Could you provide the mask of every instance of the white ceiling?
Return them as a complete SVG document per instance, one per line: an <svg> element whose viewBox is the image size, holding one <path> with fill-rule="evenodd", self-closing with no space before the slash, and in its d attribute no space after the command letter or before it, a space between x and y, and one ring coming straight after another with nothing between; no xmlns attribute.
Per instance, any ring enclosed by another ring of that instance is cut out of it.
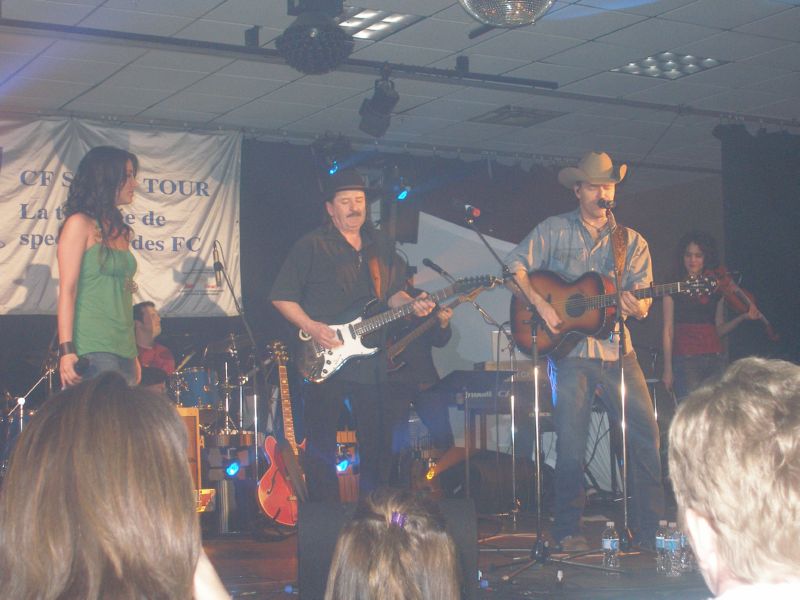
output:
<svg viewBox="0 0 800 600"><path fill-rule="evenodd" d="M578 157L590 149L604 149L620 160L658 168L647 169L649 186L707 176L720 168L719 143L710 132L720 121L740 120L751 127L784 128L796 133L800 123L800 0L559 0L536 25L513 30L495 29L470 40L468 34L479 25L453 0L359 0L358 6L416 14L426 18L380 42L357 41L352 58L454 70L457 55L469 56L471 72L557 82L559 90L504 85L481 86L451 79L437 81L392 73L400 97L390 129L377 146L421 152L476 154L525 163ZM13 19L244 46L244 31L258 24L262 46L274 49L274 40L292 21L282 0L2 0L0 30L0 111L5 114L62 114L182 127L240 129L258 137L308 140L327 132L342 133L356 144L376 142L358 129L360 104L372 91L378 72L354 67L319 76L306 76L279 62L232 52L115 40L113 36L78 36L68 27L37 32ZM673 81L609 72L612 68L666 50L731 61L723 66ZM505 105L560 111L568 114L524 129L468 121L472 118Z"/></svg>

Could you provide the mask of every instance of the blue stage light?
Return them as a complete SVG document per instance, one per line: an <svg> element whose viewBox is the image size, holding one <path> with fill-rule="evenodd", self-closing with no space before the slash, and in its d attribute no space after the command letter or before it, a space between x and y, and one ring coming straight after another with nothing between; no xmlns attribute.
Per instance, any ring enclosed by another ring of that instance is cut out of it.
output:
<svg viewBox="0 0 800 600"><path fill-rule="evenodd" d="M347 470L348 467L350 463L347 457L342 459L336 464L336 468L337 472L341 473Z"/></svg>
<svg viewBox="0 0 800 600"><path fill-rule="evenodd" d="M340 169L338 161L334 160L331 165L328 172L331 176L335 174Z"/></svg>
<svg viewBox="0 0 800 600"><path fill-rule="evenodd" d="M238 473L240 469L240 463L237 461L233 461L225 468L226 474L230 477L235 477Z"/></svg>
<svg viewBox="0 0 800 600"><path fill-rule="evenodd" d="M397 201L401 201L405 200L408 196L410 189L408 186L402 188L398 194L396 196Z"/></svg>

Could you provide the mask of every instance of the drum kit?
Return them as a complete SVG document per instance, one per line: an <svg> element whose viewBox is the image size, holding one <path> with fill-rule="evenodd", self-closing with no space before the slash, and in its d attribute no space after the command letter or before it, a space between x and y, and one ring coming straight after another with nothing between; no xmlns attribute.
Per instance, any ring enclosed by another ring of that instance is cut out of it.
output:
<svg viewBox="0 0 800 600"><path fill-rule="evenodd" d="M199 408L201 424L206 434L226 434L238 433L245 435L245 419L249 410L246 404L247 391L254 383L254 379L260 369L257 365L257 359L253 352L251 340L245 335L235 335L231 333L222 339L208 343L201 352L191 351L176 365L176 371L168 378L167 393L179 407ZM242 445L248 445L247 440L242 440Z"/></svg>

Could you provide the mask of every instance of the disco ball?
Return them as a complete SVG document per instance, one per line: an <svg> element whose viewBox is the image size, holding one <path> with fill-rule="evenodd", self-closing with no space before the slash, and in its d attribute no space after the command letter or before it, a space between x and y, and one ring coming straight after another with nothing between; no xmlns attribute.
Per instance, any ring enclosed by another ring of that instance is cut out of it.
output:
<svg viewBox="0 0 800 600"><path fill-rule="evenodd" d="M342 29L331 17L319 12L310 11L301 14L276 40L276 48L290 66L305 74L324 74L334 69L350 55L354 47L353 38Z"/></svg>
<svg viewBox="0 0 800 600"><path fill-rule="evenodd" d="M555 1L553 0L458 0L470 16L482 23L495 27L504 27L509 28L532 24L545 14Z"/></svg>

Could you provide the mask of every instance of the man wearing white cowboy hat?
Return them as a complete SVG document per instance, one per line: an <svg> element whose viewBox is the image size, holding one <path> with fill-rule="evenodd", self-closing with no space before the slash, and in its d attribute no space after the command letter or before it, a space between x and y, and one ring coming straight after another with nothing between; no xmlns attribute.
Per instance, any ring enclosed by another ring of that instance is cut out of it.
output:
<svg viewBox="0 0 800 600"><path fill-rule="evenodd" d="M590 270L612 278L615 264L607 208L613 204L617 184L625 177L627 165L615 167L607 153L590 152L583 157L577 166L561 169L558 182L573 191L578 201L578 209L543 220L506 258L505 263L550 331L563 334L564 322L558 311L530 284L529 273L542 269L551 271L571 282ZM564 357L549 356L549 369L554 398L557 439L557 455L555 485L555 524L552 532L558 547L566 551L588 550L588 545L580 530L585 501L584 466L592 403L597 389L608 414L619 420L621 406L618 373L619 345L617 335L602 339L583 337ZM635 353L629 344L622 361L625 371L627 433L630 446L632 503L632 524L638 544L650 545L664 509L664 500L659 453L659 436L649 392ZM652 282L652 267L647 241L638 233L628 228L621 282L622 291L647 287ZM621 293L622 316L643 319L647 314L651 300L637 300L629 290Z"/></svg>

